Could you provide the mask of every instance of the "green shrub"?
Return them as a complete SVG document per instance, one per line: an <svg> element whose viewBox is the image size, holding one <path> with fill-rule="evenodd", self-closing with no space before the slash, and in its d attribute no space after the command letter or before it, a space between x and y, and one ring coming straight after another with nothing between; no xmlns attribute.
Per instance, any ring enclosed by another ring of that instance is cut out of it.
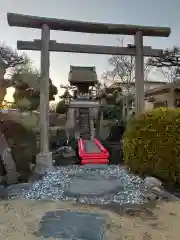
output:
<svg viewBox="0 0 180 240"><path fill-rule="evenodd" d="M65 104L65 100L60 100L57 105L56 108L56 113L62 114L66 114L67 110L67 105Z"/></svg>
<svg viewBox="0 0 180 240"><path fill-rule="evenodd" d="M22 115L20 121L23 126L28 130L32 130L33 128L37 128L39 125L38 121L38 117L34 114L32 113L30 113L26 115Z"/></svg>
<svg viewBox="0 0 180 240"><path fill-rule="evenodd" d="M134 118L133 120L128 123L126 131L124 137L124 160L126 164L130 167L132 171L141 175L149 175L157 177L161 179L170 183L180 183L180 110L176 109L158 108Z"/></svg>

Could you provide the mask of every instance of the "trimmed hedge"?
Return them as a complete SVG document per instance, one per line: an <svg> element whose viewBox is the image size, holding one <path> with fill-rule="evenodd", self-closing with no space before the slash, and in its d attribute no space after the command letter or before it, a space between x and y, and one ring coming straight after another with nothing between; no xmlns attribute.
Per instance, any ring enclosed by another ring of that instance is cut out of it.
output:
<svg viewBox="0 0 180 240"><path fill-rule="evenodd" d="M124 161L130 168L134 172L144 176L149 175L159 178L170 183L180 183L180 110L176 109L158 108L134 118L133 120L128 123L126 131L124 135Z"/></svg>

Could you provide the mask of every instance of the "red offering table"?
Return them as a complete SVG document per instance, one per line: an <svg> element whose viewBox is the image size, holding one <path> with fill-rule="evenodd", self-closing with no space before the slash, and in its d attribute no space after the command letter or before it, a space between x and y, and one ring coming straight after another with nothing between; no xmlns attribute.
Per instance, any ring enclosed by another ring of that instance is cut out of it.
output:
<svg viewBox="0 0 180 240"><path fill-rule="evenodd" d="M108 157L109 159L109 154L108 152L100 142L95 138L92 140L83 140L81 137L78 141L78 150L79 156L81 159L81 164L108 164L109 162Z"/></svg>

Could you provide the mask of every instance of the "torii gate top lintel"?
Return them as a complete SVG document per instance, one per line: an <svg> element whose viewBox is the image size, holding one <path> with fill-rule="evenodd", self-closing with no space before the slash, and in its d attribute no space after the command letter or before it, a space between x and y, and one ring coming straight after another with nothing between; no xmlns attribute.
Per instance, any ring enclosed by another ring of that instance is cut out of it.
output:
<svg viewBox="0 0 180 240"><path fill-rule="evenodd" d="M171 30L169 27L145 26L134 25L118 24L104 23L88 22L69 20L42 17L32 16L21 14L11 13L7 13L7 18L9 26L13 26L31 28L37 28L41 29L44 24L48 25L51 30L57 30L77 32L87 33L102 34L125 35L135 35L137 31L141 31L143 36L166 37L170 36Z"/></svg>

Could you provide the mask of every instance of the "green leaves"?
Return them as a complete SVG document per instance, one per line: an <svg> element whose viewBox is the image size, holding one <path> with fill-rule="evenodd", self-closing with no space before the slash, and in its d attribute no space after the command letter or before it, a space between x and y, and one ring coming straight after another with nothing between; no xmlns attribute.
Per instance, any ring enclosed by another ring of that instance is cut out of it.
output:
<svg viewBox="0 0 180 240"><path fill-rule="evenodd" d="M159 108L147 113L142 114L135 118L130 122L128 124L124 137L124 159L126 164L130 166L133 171L143 175L150 175L158 177L163 180L170 182L180 182L180 115L180 110L176 109Z"/></svg>
<svg viewBox="0 0 180 240"><path fill-rule="evenodd" d="M67 107L68 109L67 105L66 105L64 100L60 100L62 101L59 101L56 107L56 112L60 114L65 114L67 111Z"/></svg>

